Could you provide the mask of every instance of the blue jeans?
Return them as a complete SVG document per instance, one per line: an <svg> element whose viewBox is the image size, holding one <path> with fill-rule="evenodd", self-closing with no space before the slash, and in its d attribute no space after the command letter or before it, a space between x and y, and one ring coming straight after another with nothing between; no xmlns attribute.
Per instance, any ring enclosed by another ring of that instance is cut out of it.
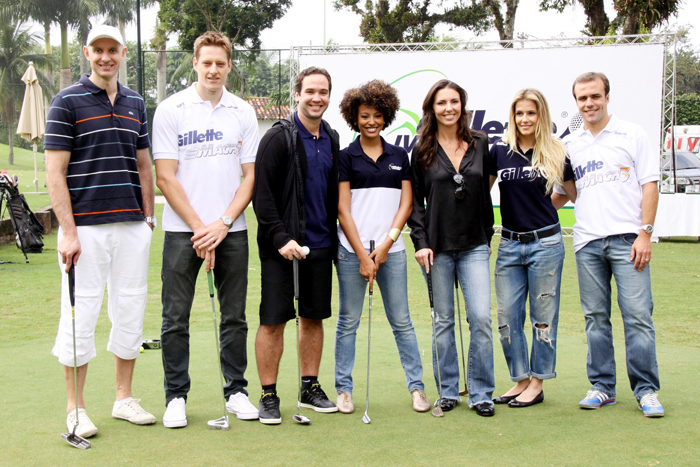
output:
<svg viewBox="0 0 700 467"><path fill-rule="evenodd" d="M393 332L401 363L404 370L408 389L418 388L424 390L422 379L423 370L418 346L408 307L407 286L407 267L405 250L388 254L388 260L378 268L376 282L380 289L386 315ZM339 309L336 333L335 358L335 371L336 389L352 393L353 387L352 374L355 358L356 335L363 309L363 305L367 283L365 279L359 272L360 263L356 254L339 245L338 252L337 272L339 287Z"/></svg>
<svg viewBox="0 0 700 467"><path fill-rule="evenodd" d="M189 365L189 318L195 292L196 281L203 261L192 247L191 232L166 232L164 240L162 274L162 323L161 336L166 398L166 404L176 397L186 398L190 388ZM247 366L247 333L248 327L245 314L248 266L248 246L247 231L229 233L216 249L215 267L213 271L220 311L220 355L222 370L225 381L224 392L226 398L239 392L246 393L247 380L243 377ZM200 318L204 320L211 320L211 310ZM209 298L202 294L202 300Z"/></svg>
<svg viewBox="0 0 700 467"><path fill-rule="evenodd" d="M636 233L605 237L592 241L576 252L576 257L581 303L585 318L588 344L587 373L593 389L600 390L613 398L615 394L616 374L611 321L611 279L614 275L617 288L617 296L624 326L627 369L630 385L637 400L648 393L656 391L660 388L655 345L655 331L652 319L653 306L649 265L641 272L634 269L634 262L630 261L631 247L637 237Z"/></svg>
<svg viewBox="0 0 700 467"><path fill-rule="evenodd" d="M481 402L487 402L491 404L493 392L495 388L492 325L490 310L491 295L490 291L489 252L488 245L482 245L471 249L441 252L435 256L431 271L436 321L436 331L433 337L433 363L435 382L438 387L438 378L435 348L436 342L439 355L443 398L459 400L459 364L454 332L455 320L454 301L455 273L458 279L465 303L466 317L470 332L467 378L470 407Z"/></svg>
<svg viewBox="0 0 700 467"><path fill-rule="evenodd" d="M526 243L501 237L495 269L495 287L497 298L497 314L500 339L504 354L509 370L511 380L515 382L527 379L532 376L542 380L556 377L555 369L556 361L556 342L559 311L561 278L565 252L561 232L551 236ZM528 360L528 346L525 332L526 304L529 295L530 319L532 326L532 346L530 358Z"/></svg>

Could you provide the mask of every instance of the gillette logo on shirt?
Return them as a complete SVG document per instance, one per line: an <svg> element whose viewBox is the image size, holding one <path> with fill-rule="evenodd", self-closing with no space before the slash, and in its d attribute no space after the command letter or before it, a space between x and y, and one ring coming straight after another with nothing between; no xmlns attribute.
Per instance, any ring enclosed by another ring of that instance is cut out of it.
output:
<svg viewBox="0 0 700 467"><path fill-rule="evenodd" d="M196 130L187 132L178 136L178 146L185 146L198 143L210 142L215 140L219 140L223 139L223 132L212 129L207 129L204 133L200 133Z"/></svg>
<svg viewBox="0 0 700 467"><path fill-rule="evenodd" d="M521 167L516 167L498 170L498 182L505 181L520 180L524 179L527 180L536 178L539 176L539 172L530 166L525 166Z"/></svg>

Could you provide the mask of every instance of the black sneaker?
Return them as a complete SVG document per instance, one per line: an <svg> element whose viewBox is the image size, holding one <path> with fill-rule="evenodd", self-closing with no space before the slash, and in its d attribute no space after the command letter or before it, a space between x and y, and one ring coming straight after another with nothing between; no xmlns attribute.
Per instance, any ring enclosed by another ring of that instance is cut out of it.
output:
<svg viewBox="0 0 700 467"><path fill-rule="evenodd" d="M271 425L281 424L280 404L280 400L276 393L263 393L259 402L259 421L264 424Z"/></svg>
<svg viewBox="0 0 700 467"><path fill-rule="evenodd" d="M448 399L442 398L444 399L437 399L434 405L435 407L439 403L441 408L443 412L451 411L452 410L457 406L458 402L457 400L452 399Z"/></svg>
<svg viewBox="0 0 700 467"><path fill-rule="evenodd" d="M324 413L330 413L337 412L338 410L335 404L329 400L319 383L314 383L311 387L305 390L302 390L300 403L300 407L313 409L314 411Z"/></svg>

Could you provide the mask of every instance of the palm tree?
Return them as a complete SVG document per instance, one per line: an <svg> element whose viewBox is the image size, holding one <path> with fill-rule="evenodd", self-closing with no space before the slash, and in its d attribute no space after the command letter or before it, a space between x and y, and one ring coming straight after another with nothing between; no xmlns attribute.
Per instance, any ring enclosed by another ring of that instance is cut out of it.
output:
<svg viewBox="0 0 700 467"><path fill-rule="evenodd" d="M14 147L15 117L25 89L21 79L30 61L40 66L46 65L50 59L47 54L36 54L32 51L42 43L42 36L38 33L31 32L30 27L23 22L18 20L12 15L0 15L0 119L8 125L8 139L9 151L8 164L13 165L14 161ZM43 74L38 74L42 86L48 86L48 81Z"/></svg>

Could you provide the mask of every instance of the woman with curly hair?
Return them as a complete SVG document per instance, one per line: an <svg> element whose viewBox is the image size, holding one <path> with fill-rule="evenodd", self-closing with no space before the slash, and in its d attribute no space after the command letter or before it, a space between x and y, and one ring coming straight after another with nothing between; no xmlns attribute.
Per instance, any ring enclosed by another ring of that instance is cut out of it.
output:
<svg viewBox="0 0 700 467"><path fill-rule="evenodd" d="M380 135L381 130L393 122L399 108L399 101L394 88L382 81L375 80L346 92L340 105L341 114L348 124L360 136L339 153L339 239L337 268L340 302L336 334L335 356L336 360L335 371L338 410L342 413L352 413L354 409L352 398L353 383L352 374L355 358L356 335L362 312L366 286L372 288L375 278L380 288L387 318L392 328L414 410L425 413L431 407L425 395L420 354L408 307L406 254L401 231L411 211L411 186L408 156L403 148L389 144ZM375 241L376 249L370 252L370 241Z"/></svg>
<svg viewBox="0 0 700 467"><path fill-rule="evenodd" d="M443 79L433 85L423 102L423 115L419 132L419 140L412 153L413 210L408 223L412 230L411 235L416 251L415 256L427 280L430 273L436 314L433 351L434 372L441 398L436 401L444 411L452 410L460 400L459 387L459 368L454 329L454 296L453 289L458 281L463 294L470 333L467 380L470 406L481 416L494 416L492 397L495 385L490 306L489 245L493 232L493 212L489 187L488 139L483 133L471 131L469 127L470 114L467 110L467 93L455 82Z"/></svg>
<svg viewBox="0 0 700 467"><path fill-rule="evenodd" d="M559 310L561 277L565 253L557 212L551 201L552 190L555 185L562 185L570 198L575 200L574 180L564 181L565 165L568 161L564 145L552 133L553 127L546 99L537 89L523 89L516 94L510 106L508 130L502 140L495 143L490 150L491 166L490 184L499 183L501 198L502 232L495 269L498 327L501 343L512 381L517 383L503 395L494 399L495 404L507 404L511 407L526 407L544 402L543 381L555 377L556 343ZM525 330L526 303L529 295L532 347L529 359Z"/></svg>

